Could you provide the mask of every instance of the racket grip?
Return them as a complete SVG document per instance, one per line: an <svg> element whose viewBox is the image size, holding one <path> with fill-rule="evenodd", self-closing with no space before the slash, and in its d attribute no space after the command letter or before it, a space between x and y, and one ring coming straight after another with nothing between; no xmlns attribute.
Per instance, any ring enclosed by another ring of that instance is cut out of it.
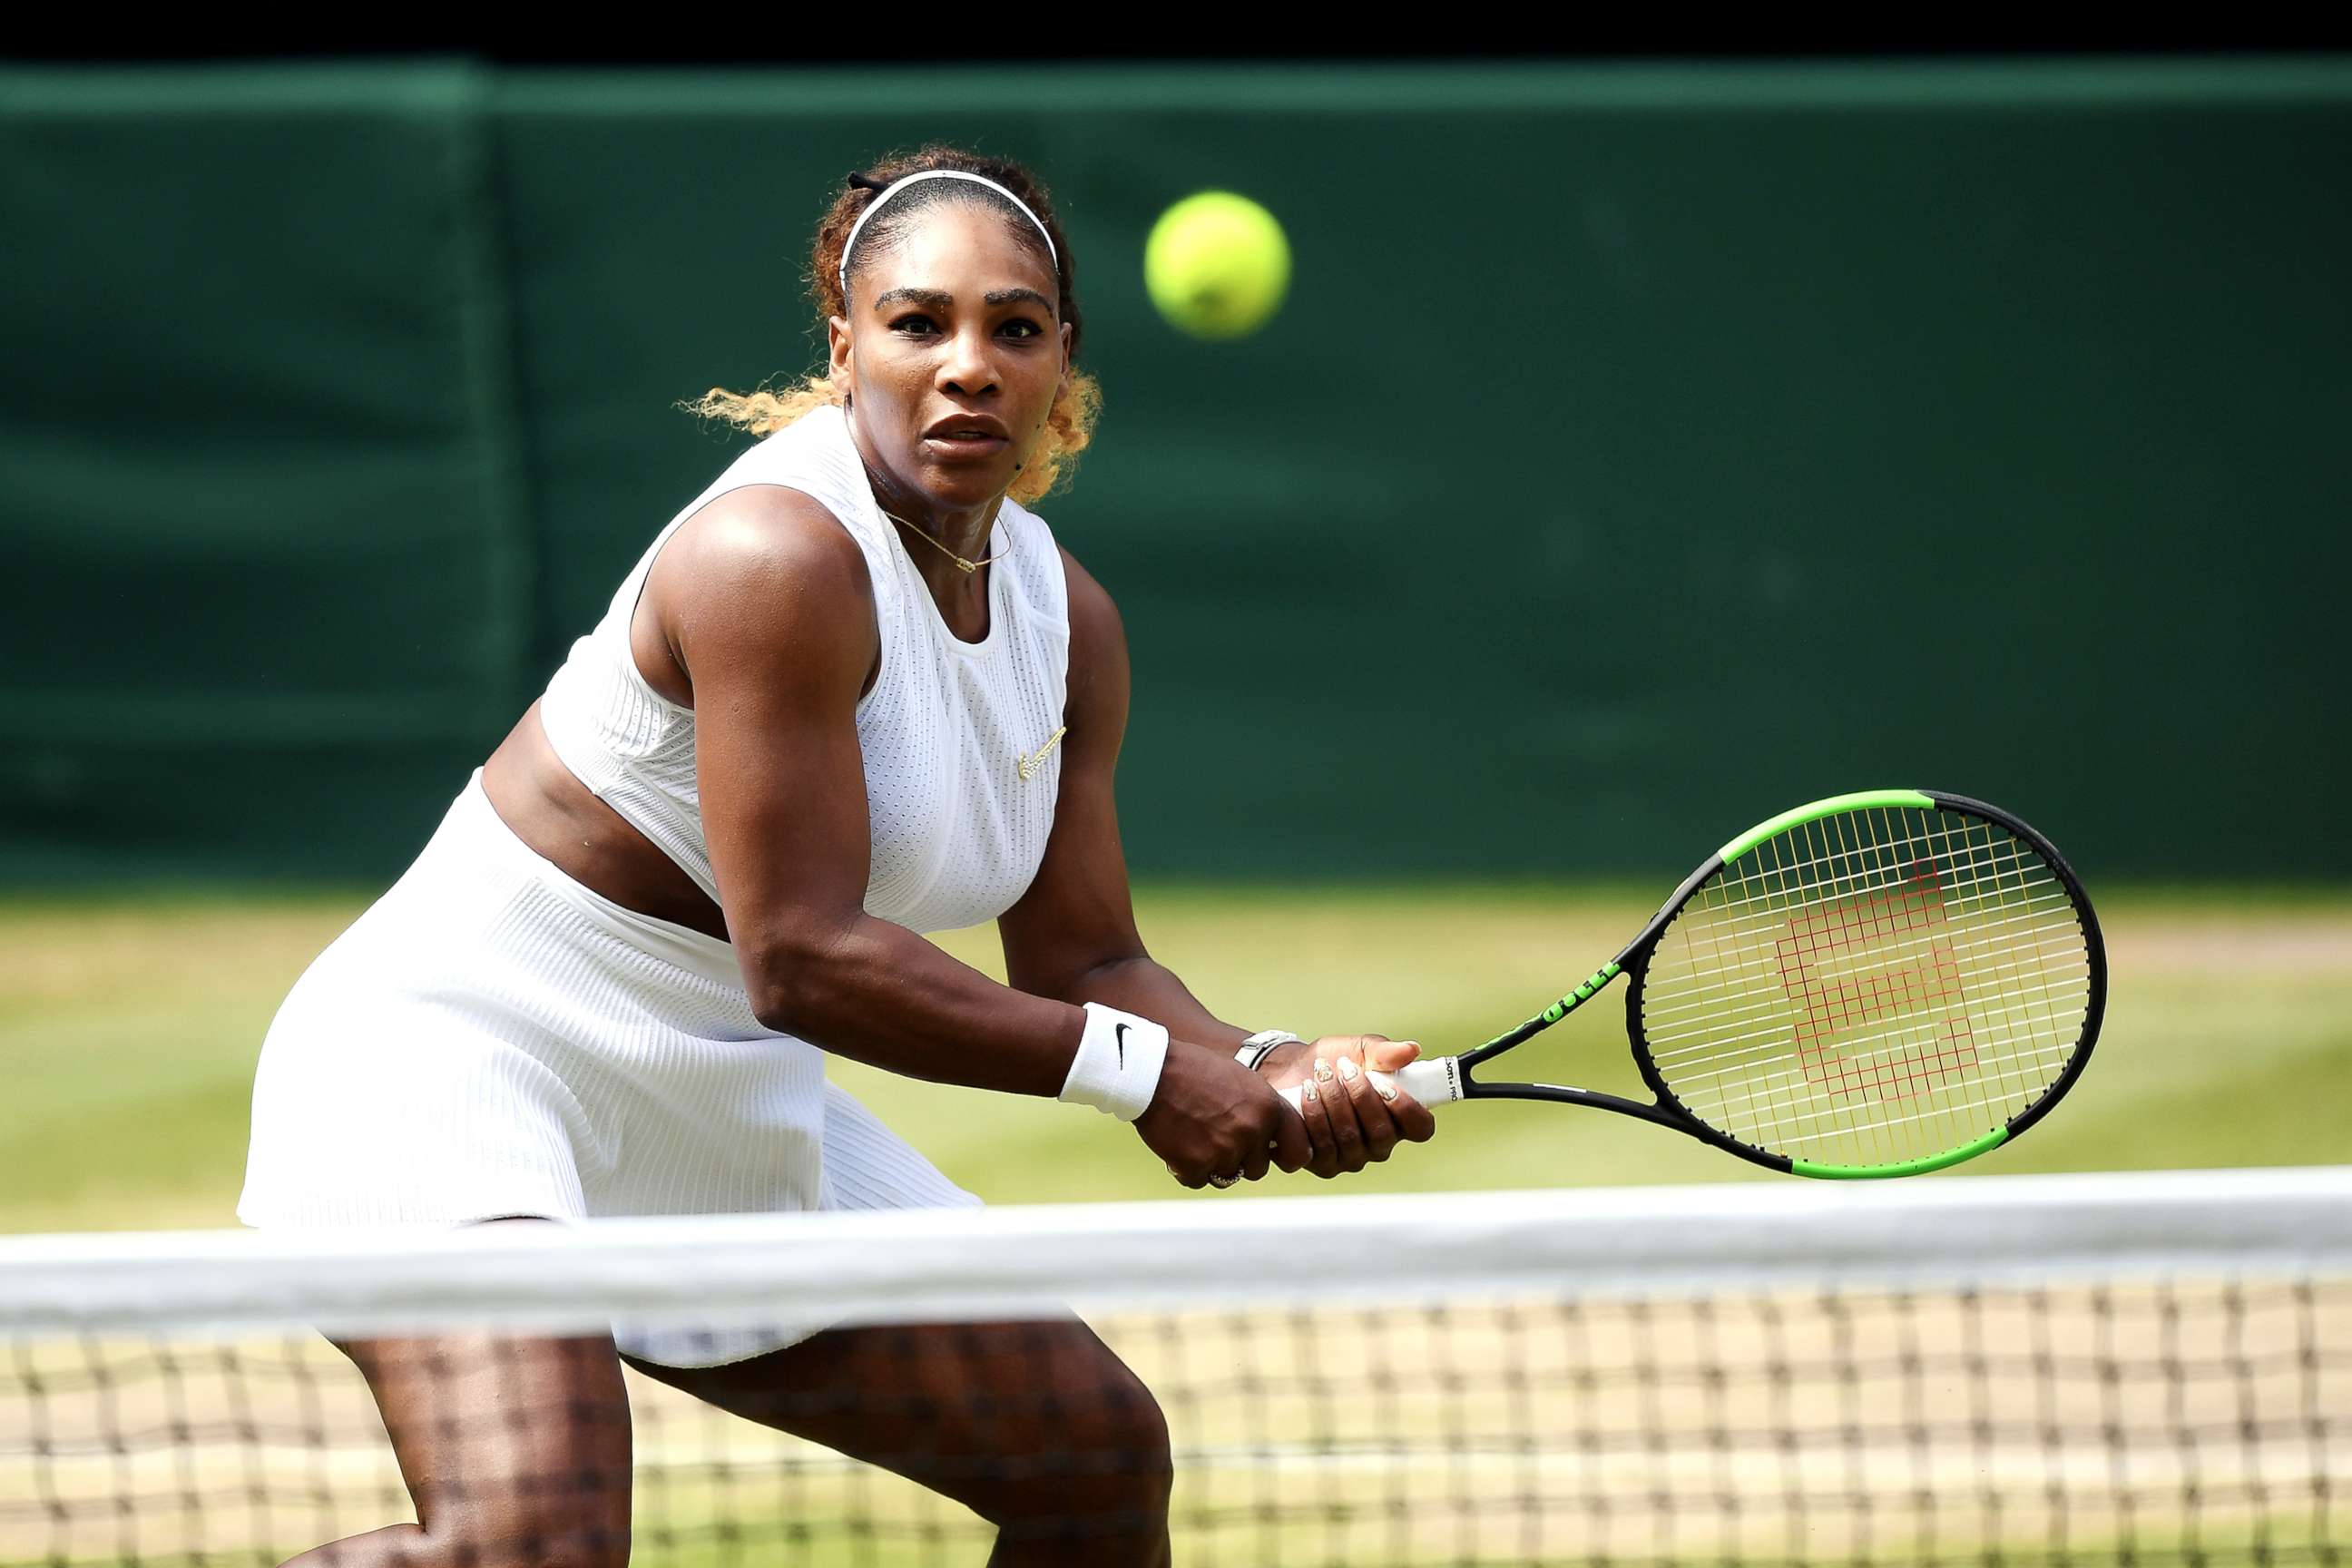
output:
<svg viewBox="0 0 2352 1568"><path fill-rule="evenodd" d="M1376 1089L1391 1082L1423 1104L1433 1106L1464 1099L1458 1058L1445 1057L1418 1059L1407 1064L1394 1076L1374 1070L1369 1074ZM1281 1097L1296 1110L1302 1103L1302 1086L1295 1084L1281 1089Z"/></svg>

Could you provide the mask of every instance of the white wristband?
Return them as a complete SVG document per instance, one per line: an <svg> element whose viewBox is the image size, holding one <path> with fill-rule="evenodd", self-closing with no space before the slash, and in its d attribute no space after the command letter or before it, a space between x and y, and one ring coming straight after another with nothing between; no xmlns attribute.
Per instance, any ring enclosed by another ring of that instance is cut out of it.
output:
<svg viewBox="0 0 2352 1568"><path fill-rule="evenodd" d="M1084 1005L1087 1023L1059 1098L1064 1102L1088 1105L1130 1123L1142 1114L1152 1100L1164 1064L1170 1036L1162 1025L1091 1002Z"/></svg>

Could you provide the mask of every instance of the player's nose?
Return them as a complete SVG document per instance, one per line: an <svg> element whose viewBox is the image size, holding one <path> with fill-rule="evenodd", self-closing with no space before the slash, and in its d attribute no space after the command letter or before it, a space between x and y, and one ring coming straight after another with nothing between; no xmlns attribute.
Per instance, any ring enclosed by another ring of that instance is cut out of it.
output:
<svg viewBox="0 0 2352 1568"><path fill-rule="evenodd" d="M970 397L996 388L999 382L988 338L984 333L966 331L950 336L940 367L940 384L942 391L954 391Z"/></svg>

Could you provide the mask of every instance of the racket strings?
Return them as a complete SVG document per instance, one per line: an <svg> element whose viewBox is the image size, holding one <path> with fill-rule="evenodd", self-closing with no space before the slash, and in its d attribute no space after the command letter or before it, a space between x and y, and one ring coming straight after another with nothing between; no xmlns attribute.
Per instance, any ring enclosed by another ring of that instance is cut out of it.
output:
<svg viewBox="0 0 2352 1568"><path fill-rule="evenodd" d="M1722 1110L1755 1120L1784 1141L1809 1133L1820 1138L1824 1121L1835 1125L1852 1119L1825 1115L1797 1080L1827 1085L1839 1109L1845 1109L1857 1091L1883 1101L1905 1100L1915 1104L1906 1113L1882 1113L1872 1119L1877 1137L1867 1145L1869 1163L1916 1156L1917 1152L1899 1146L1901 1130L1931 1133L1944 1146L1975 1136L1997 1118L1983 1114L1988 1108L1981 1093L1973 1099L1953 1090L1972 1078L1977 1090L1999 1090L2010 1078L2035 1076L2032 1065L2010 1072L1972 1070L1985 1067L1982 1049L2010 1044L2014 1032L1990 1031L1979 1040L1975 1030L1948 1028L1943 1038L1906 1038L1884 1067L1855 1047L1866 1043L1848 1037L1831 1041L1833 1058L1822 1049L1820 1017L1814 1016L1815 1039L1804 1041L1805 1019L1799 1022L1801 1075L1781 1074L1727 1095ZM1826 824L1817 828L1809 847L1828 851L1798 858L1784 852L1773 858L1773 869L1783 869L1806 859L1834 867L1853 854L1884 872L1899 868L1900 861L1890 864L1886 850L1909 851L1914 845L1864 842L1852 825ZM2000 903L2014 901L2008 892L2028 881L2016 861L1999 853L2004 842L1969 834L1956 846L1951 834L1915 835L1915 841L1937 842L1946 853L1964 846L1973 857L1981 848L1985 863L1974 868L1986 874ZM2038 1003L2045 1019L2050 1008L2029 984L2021 991L2030 1039ZM1948 987L1932 999L1945 1002L1958 973L1954 953L1934 954L1930 955L1951 972L1939 976ZM1906 963L1915 984L1920 969L1917 952L1896 951L1892 967ZM1918 926L1949 922L1942 910L1933 921L1906 921L1915 936ZM1822 1070L1834 1059L1836 1077L1828 1079ZM1864 935L1884 939L1889 931L1865 929ZM1973 980L1976 994L1984 995L1983 976ZM1841 1026L1852 1020L1837 1016L1829 1021ZM1916 1011L1916 1007L1886 1009L1896 1014ZM2004 874L2019 872L2012 882Z"/></svg>
<svg viewBox="0 0 2352 1568"><path fill-rule="evenodd" d="M1653 1038L1651 1058L1675 1083L1696 1085L1737 1073L1747 1073L1765 1060L1785 1059L1791 1031L1784 1019L1754 1008L1726 1008L1722 1032L1702 1037L1689 1033ZM2031 963L1990 965L1979 973L2011 985L1990 1000L1980 1000L1969 1016L1972 1027L2022 1026L2041 1038L2048 1016L2045 1000L2088 1005L2087 975L2077 981L2053 980ZM1917 1026L1910 1016L1897 1015L1878 1026L1850 1029L1837 1036L1837 1048L1844 1060L1861 1063L1883 1049L1898 1049ZM1672 1050L1659 1050L1657 1041L1670 1037L1678 1042ZM2038 950L2044 958L2053 953L2045 944Z"/></svg>
<svg viewBox="0 0 2352 1568"><path fill-rule="evenodd" d="M1861 871L1837 879L1837 887L1825 887L1817 898L1754 900L1743 906L1727 906L1709 933L1718 939L1741 937L1785 926L1790 919L1809 910L1832 907L1886 884L1884 871ZM2027 906L2056 905L2071 912L2074 904L2063 883L2054 876L2037 878L2023 875L2016 881L1998 882L1981 878L1956 885L1960 890L1945 892L1940 900L1947 910L1992 903L2008 910Z"/></svg>
<svg viewBox="0 0 2352 1568"><path fill-rule="evenodd" d="M1708 931L1717 973L1743 982L1748 1000L1729 1007L1700 994L1680 1004L1646 997L1643 1016L1654 1058L1664 1066L1682 1053L1657 1048L1669 1040L1691 1039L1703 1050L1720 1045L1740 1015L1778 1018L1786 1012L1786 999L1754 983L1775 974L1778 956L1772 949L1743 940L1767 928L1756 922L1734 926L1718 921ZM1996 904L2000 912L1979 919L1968 927L1971 939L1946 942L1954 958L1989 953L2015 957L2016 963L1979 964L1979 973L2021 972L2038 965L2035 956L2074 952L2079 945L2079 922L2070 900L2054 876L2029 884L2057 889L2020 903L2008 894L1975 895L1944 900L1946 909L1969 910L1987 903ZM1789 910L1832 900L1791 900ZM1700 1026L1678 1026L1684 1019L1701 1019ZM2033 939L2029 941L2015 929L2022 925ZM1721 939L1727 935L1735 940L1729 947Z"/></svg>
<svg viewBox="0 0 2352 1568"><path fill-rule="evenodd" d="M1949 943L1953 954L1989 954L2015 959L2015 963L1988 963L1982 967L1989 973L2039 971L2046 967L2041 957L2066 952L2074 931L2071 904L2060 900L2069 917L2064 927L2056 926L2040 913L1999 916L1984 921L1978 940ZM1722 1029L1738 1012L1768 1016L1785 1010L1772 996L1756 996L1735 1007L1709 1009L1697 1001L1663 1005L1655 1010L1645 1009L1644 1016L1666 1026L1651 1030L1653 1046L1677 1036L1710 1043L1720 1038ZM1759 975L1769 981L1775 973L1770 959L1749 960L1728 963L1722 973L1752 982ZM1678 1018L1696 1018L1714 1027L1674 1027ZM1653 1049L1653 1057L1664 1063L1672 1054Z"/></svg>
<svg viewBox="0 0 2352 1568"><path fill-rule="evenodd" d="M1661 1071L1672 1069L1676 1082L1696 1083L1747 1068L1750 1058L1783 1058L1788 1033L1785 1029L1755 1029L1727 1039L1722 1050L1701 1052L1696 1048L1677 1052L1673 1062L1660 1061ZM2047 1018L2040 996L2025 1000L1979 1005L1970 1021L2000 1025L2014 1021L2040 1037ZM1839 1036L1839 1050L1849 1061L1865 1058L1878 1047L1897 1045L1908 1037L1909 1030L1899 1026Z"/></svg>
<svg viewBox="0 0 2352 1568"><path fill-rule="evenodd" d="M2003 873L2012 867L2049 870L2039 856L2014 838L2007 840L2011 854L1978 856L1981 846L1964 841L1950 830L1940 830L1892 844L1870 842L1834 854L1807 857L1788 865L1740 872L1737 882L1727 879L1734 868L1727 868L1708 890L1707 907L1733 924L1748 919L1769 923L1804 907L1834 903L1859 889L1884 887L1892 868L1898 863L1907 874L1926 870L1939 879L1990 867ZM1975 877L1970 882L1986 882L1989 895L2016 893L2021 887L2062 886L2054 874L2022 884L2003 883L1995 878ZM1896 860L1902 850L1930 847L1947 855L1965 854L1966 859L1941 861L1914 855ZM1741 865L1770 849L1774 840L1743 857Z"/></svg>
<svg viewBox="0 0 2352 1568"><path fill-rule="evenodd" d="M1785 1050L1774 1058L1756 1057L1716 1073L1692 1073L1672 1079L1679 1099L1712 1093L1723 1100L1761 1106L1771 1090L1785 1088L1796 1092L1819 1082L1818 1073L1779 1066L1787 1057ZM1989 1051L2004 1061L2032 1060L2062 1066L2072 1044L2050 1042L2043 1030L2043 1018L2038 1009L2020 1006L1989 1021L1970 1037L1979 1081L1996 1079L1998 1072L1982 1065ZM1874 1055L1879 1063L1895 1064L1914 1047L1912 1042L1895 1040ZM1874 1058L1871 1053L1847 1052L1844 1059L1856 1068L1870 1069ZM1835 1095L1831 1100L1842 1115L1853 1109Z"/></svg>
<svg viewBox="0 0 2352 1568"><path fill-rule="evenodd" d="M1943 914L1974 914L1991 905L1994 910L1964 925L1970 937L1948 943L1957 956L2011 949L2021 942L2017 927L2042 924L2071 938L2080 926L2071 898L2054 875L1946 896L1942 900ZM1759 933L1783 931L1802 909L1835 903L1865 883L1864 876L1840 878L1838 889L1813 900L1788 900L1764 914L1716 919L1706 931L1720 970L1727 975L1748 970L1759 974L1772 973L1778 956L1770 946L1750 942ZM1709 998L1695 997L1683 1003L1656 1003L1645 1011L1645 1018L1655 1021L1654 1040L1671 1036L1679 1018L1706 1015L1720 1019L1721 1008ZM1748 1004L1749 1011L1775 1011L1773 998L1768 994Z"/></svg>
<svg viewBox="0 0 2352 1568"><path fill-rule="evenodd" d="M1997 1118L1986 1115L1984 1099L1951 1091L1984 1064L1979 1050L2011 1044L2018 1030L1987 1032L1983 1039L1970 1037L1958 1051L1938 1048L1943 1042L1906 1040L1900 1047L1902 1076L1875 1065L1857 1048L1865 1042L1850 1038L1836 1041L1837 1078L1827 1080L1819 1069L1796 1076L1782 1074L1727 1097L1726 1110L1758 1118L1783 1139L1811 1131L1818 1137L1822 1122L1841 1120L1823 1116L1798 1079L1825 1081L1834 1091L1832 1100L1846 1103L1857 1088L1882 1100L1920 1100L1921 1088L1946 1092L1925 1099L1926 1110L1877 1117L1881 1127L1931 1131L1942 1134L1937 1142L1972 1136ZM1813 847L1829 848L1828 856L1794 857L1785 852L1774 858L1775 868L1789 868L1800 858L1824 859L1834 868L1852 850L1883 871L1897 868L1888 863L1887 848L1907 851L1912 846L1859 842L1850 824L1841 833L1817 828ZM2016 863L2003 864L2000 841L1969 833L1961 837L1972 855L1983 849L1985 864L1975 868L1986 875L2000 903L2013 903L2028 880ZM2052 1009L2030 984L2020 990L2028 1039ZM2031 1063L2020 1072L1979 1071L1974 1074L1976 1089L2000 1090L2011 1078L2036 1076ZM1869 1147L1873 1159L1898 1157L1912 1152L1889 1145L1883 1137ZM1948 852L1956 847L1952 834L1920 836ZM1931 1126L1939 1109L1954 1119L1975 1110L1956 1126ZM1974 994L1982 1000L1985 976L1971 977ZM1916 954L1897 952L1895 962L1911 961L1916 976ZM1825 1065L1826 1058L1816 1055L1803 1065L1814 1070ZM1957 968L1954 954L1945 953L1942 961Z"/></svg>
<svg viewBox="0 0 2352 1568"><path fill-rule="evenodd" d="M1726 1042L1725 1049L1703 1054L1695 1049L1676 1053L1674 1063L1654 1058L1680 1091L1685 1083L1693 1087L1736 1077L1749 1085L1770 1081L1757 1071L1762 1062L1785 1060L1786 1030L1756 1029ZM2030 1002L2004 1002L1981 1006L1970 1021L1987 1024L1992 1033L2009 1026L2012 1037L2046 1044L2045 1015L2036 998ZM1902 1029L1888 1029L1839 1037L1841 1053L1847 1061L1866 1061L1881 1046L1887 1051L1899 1050L1909 1036ZM2086 1002L2088 988L2084 984L2081 994Z"/></svg>
<svg viewBox="0 0 2352 1568"><path fill-rule="evenodd" d="M2071 890L2032 847L1989 821L1956 812L1884 808L1834 814L1765 839L1702 886L1670 922L1649 960L1641 1005L1645 1047L1660 1076L1690 1113L1749 1145L1824 1163L1880 1164L1918 1159L1980 1138L2032 1102L2063 1072L2086 1023L2092 985L2087 938Z"/></svg>
<svg viewBox="0 0 2352 1568"><path fill-rule="evenodd" d="M2056 1076L2044 1064L2021 1063L2011 1070L1983 1075L1988 1092L1979 1099L1946 1102L1906 1114L1883 1116L1874 1121L1870 1131L1892 1134L1919 1128L1938 1132L1931 1147L1898 1156L1902 1159L1920 1158L1969 1141L1949 1137L1942 1123L1957 1110L1979 1110L1990 1114L1980 1129L1973 1117L1962 1122L1973 1137L1990 1130L2022 1108ZM1778 1135L1787 1142L1773 1146L1805 1159L1845 1163L1889 1163L1899 1157L1891 1153L1876 1161L1833 1160L1798 1146L1809 1138L1828 1140L1853 1131L1843 1115L1825 1110L1787 1117L1775 1126Z"/></svg>

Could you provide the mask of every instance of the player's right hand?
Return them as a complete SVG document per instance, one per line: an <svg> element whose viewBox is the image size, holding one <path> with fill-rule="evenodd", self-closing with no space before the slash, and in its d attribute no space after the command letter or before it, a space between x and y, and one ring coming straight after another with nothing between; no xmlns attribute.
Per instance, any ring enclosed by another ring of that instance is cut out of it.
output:
<svg viewBox="0 0 2352 1568"><path fill-rule="evenodd" d="M1232 1184L1232 1179L1258 1180L1272 1167L1292 1173L1306 1164L1311 1150L1305 1124L1264 1078L1235 1061L1230 1053L1171 1038L1152 1100L1133 1126L1177 1179L1187 1187Z"/></svg>

